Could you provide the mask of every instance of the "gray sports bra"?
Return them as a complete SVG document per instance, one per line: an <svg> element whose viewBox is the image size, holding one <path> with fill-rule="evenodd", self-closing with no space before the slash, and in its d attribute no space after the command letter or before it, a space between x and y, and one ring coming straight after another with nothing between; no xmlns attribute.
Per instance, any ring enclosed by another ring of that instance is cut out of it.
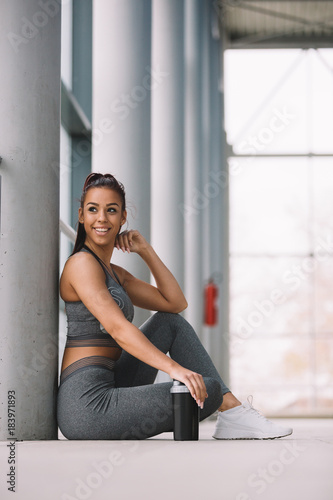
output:
<svg viewBox="0 0 333 500"><path fill-rule="evenodd" d="M104 328L85 306L80 300L75 302L65 302L65 308L67 316L67 338L66 347L86 347L90 346L113 347L120 347L114 339L108 334ZM88 247L84 246L82 250L90 253L96 258L104 270L106 278L106 285L111 295L122 311L125 317L128 321L132 322L134 314L134 308L132 303L124 288L122 287L116 274L114 272L117 281L113 278L103 262L99 258L95 253L91 251Z"/></svg>

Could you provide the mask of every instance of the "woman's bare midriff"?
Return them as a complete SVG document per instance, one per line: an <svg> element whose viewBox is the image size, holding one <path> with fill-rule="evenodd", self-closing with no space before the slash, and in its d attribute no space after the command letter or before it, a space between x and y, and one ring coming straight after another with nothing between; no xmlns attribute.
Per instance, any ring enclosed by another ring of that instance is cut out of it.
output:
<svg viewBox="0 0 333 500"><path fill-rule="evenodd" d="M113 347L69 347L65 349L62 364L62 371L70 365L75 362L83 358L93 356L103 356L111 359L117 361L121 354L122 350L121 348Z"/></svg>

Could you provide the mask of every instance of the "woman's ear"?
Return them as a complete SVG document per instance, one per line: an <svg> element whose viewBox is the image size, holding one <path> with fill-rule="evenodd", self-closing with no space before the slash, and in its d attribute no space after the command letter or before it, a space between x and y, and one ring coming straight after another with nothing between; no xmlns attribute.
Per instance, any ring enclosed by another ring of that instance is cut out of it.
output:
<svg viewBox="0 0 333 500"><path fill-rule="evenodd" d="M122 214L121 225L125 224L125 223L127 219L127 212L125 209Z"/></svg>
<svg viewBox="0 0 333 500"><path fill-rule="evenodd" d="M83 223L84 222L83 215L83 211L81 207L80 207L78 211L78 219L79 223Z"/></svg>

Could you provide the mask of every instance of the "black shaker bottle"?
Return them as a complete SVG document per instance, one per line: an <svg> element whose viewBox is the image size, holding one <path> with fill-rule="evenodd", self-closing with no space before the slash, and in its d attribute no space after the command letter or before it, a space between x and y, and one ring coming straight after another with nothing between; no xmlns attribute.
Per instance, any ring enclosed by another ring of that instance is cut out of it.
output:
<svg viewBox="0 0 333 500"><path fill-rule="evenodd" d="M200 410L196 402L185 385L180 382L175 380L170 391L172 396L173 412L174 440L178 441L193 440L198 440L199 428L199 412Z"/></svg>

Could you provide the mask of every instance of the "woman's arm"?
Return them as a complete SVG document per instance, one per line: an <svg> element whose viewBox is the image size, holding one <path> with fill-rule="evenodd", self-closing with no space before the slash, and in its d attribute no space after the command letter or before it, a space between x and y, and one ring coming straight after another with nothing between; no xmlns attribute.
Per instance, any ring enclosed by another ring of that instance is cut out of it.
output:
<svg viewBox="0 0 333 500"><path fill-rule="evenodd" d="M111 296L105 284L105 274L98 262L91 255L84 253L78 253L67 261L65 270L67 283L69 283L79 298L89 310L123 349L135 357L155 368L168 373L170 377L185 383L192 395L199 404L203 403L207 395L205 386L202 376L183 367L167 356L154 346L139 329L126 320L121 310Z"/></svg>
<svg viewBox="0 0 333 500"><path fill-rule="evenodd" d="M187 302L181 289L175 278L158 256L152 247L137 230L132 230L121 233L118 237L116 243L116 247L120 248L124 251L136 253L142 258L149 268L156 282L156 287L138 279L123 269L117 266L116 271L121 277L124 286L134 305L145 309L178 313L184 310L187 306Z"/></svg>

